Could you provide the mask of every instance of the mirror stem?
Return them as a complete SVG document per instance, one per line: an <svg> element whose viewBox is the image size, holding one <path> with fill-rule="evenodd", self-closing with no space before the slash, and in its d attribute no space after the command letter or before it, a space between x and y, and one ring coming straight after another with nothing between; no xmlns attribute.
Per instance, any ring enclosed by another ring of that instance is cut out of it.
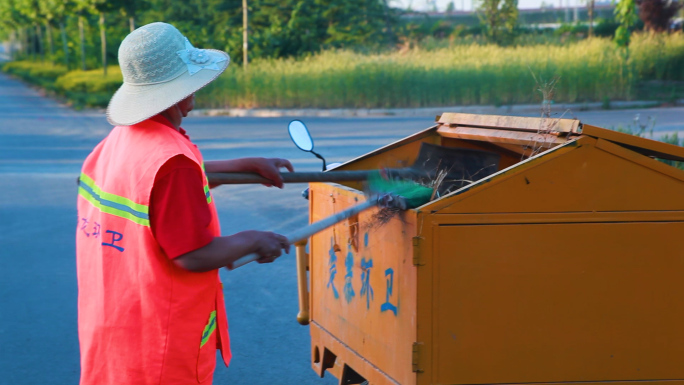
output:
<svg viewBox="0 0 684 385"><path fill-rule="evenodd" d="M313 154L318 158L322 160L323 164L323 168L322 171L326 171L326 167L327 168L325 159L319 154L315 152L312 150L313 151L309 151Z"/></svg>

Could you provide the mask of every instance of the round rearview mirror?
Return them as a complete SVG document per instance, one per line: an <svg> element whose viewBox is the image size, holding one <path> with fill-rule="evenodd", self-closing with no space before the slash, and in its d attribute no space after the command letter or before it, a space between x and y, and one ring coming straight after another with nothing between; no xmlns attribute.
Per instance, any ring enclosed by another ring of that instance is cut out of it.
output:
<svg viewBox="0 0 684 385"><path fill-rule="evenodd" d="M288 127L288 131L291 138L297 147L304 151L311 152L313 149L313 141L309 133L307 128L304 123L298 120L294 120L289 123Z"/></svg>

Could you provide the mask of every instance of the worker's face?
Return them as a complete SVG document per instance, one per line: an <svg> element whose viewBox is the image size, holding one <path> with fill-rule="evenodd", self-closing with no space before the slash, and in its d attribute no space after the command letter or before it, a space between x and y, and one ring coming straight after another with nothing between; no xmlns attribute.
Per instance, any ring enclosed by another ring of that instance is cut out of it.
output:
<svg viewBox="0 0 684 385"><path fill-rule="evenodd" d="M194 93L188 97L177 104L178 108L179 109L182 116L183 117L187 117L188 113L194 108Z"/></svg>

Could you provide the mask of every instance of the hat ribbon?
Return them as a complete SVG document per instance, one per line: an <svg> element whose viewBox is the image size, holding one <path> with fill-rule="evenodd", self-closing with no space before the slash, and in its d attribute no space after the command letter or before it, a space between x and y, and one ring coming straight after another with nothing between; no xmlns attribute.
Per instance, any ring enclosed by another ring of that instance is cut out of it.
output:
<svg viewBox="0 0 684 385"><path fill-rule="evenodd" d="M177 54L186 65L190 75L193 75L203 69L213 70L217 71L221 69L216 64L227 60L224 56L212 55L210 51L193 47L187 38L185 40L185 49L177 51Z"/></svg>

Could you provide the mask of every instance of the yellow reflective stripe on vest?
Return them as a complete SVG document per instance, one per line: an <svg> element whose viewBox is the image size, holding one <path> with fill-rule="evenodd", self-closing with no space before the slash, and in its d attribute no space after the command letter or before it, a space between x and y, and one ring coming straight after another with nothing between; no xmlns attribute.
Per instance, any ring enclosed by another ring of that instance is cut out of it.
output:
<svg viewBox="0 0 684 385"><path fill-rule="evenodd" d="M212 198L210 192L210 188L208 184L204 186L204 190L207 201L208 205L209 204L212 202ZM205 179L206 177L206 172L204 163L202 161L201 166L201 168L205 175Z"/></svg>
<svg viewBox="0 0 684 385"><path fill-rule="evenodd" d="M212 311L210 315L209 320L203 331L202 338L200 346L201 347L206 344L213 333L216 329L216 311Z"/></svg>
<svg viewBox="0 0 684 385"><path fill-rule="evenodd" d="M102 191L89 176L82 173L79 179L79 194L102 212L123 218L144 226L150 226L149 217L149 207L134 202L127 198Z"/></svg>
<svg viewBox="0 0 684 385"><path fill-rule="evenodd" d="M211 203L212 199L212 197L210 193L210 189L208 185L205 185L204 188L205 194L207 201L208 204Z"/></svg>

